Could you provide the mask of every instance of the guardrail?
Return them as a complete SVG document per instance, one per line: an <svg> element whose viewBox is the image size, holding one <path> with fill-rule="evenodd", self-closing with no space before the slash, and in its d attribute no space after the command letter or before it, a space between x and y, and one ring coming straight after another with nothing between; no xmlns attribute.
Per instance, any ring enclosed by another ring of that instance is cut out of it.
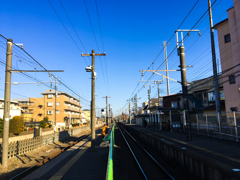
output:
<svg viewBox="0 0 240 180"><path fill-rule="evenodd" d="M111 137L110 138L109 154L108 158L108 162L106 176L105 180L113 180L113 158L114 144L115 140L114 139L114 133L115 123L114 121L112 128L112 130L110 134Z"/></svg>

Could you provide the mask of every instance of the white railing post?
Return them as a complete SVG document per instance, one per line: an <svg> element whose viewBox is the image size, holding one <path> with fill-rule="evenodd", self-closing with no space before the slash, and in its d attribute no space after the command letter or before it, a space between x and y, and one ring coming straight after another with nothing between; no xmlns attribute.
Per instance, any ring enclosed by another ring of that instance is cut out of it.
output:
<svg viewBox="0 0 240 180"><path fill-rule="evenodd" d="M207 116L207 112L206 114L206 120L207 130L207 134L209 137L209 128Z"/></svg>
<svg viewBox="0 0 240 180"><path fill-rule="evenodd" d="M236 142L238 142L238 135L237 126L236 117L236 113L237 112L233 111L234 120L235 126L235 132L236 138Z"/></svg>

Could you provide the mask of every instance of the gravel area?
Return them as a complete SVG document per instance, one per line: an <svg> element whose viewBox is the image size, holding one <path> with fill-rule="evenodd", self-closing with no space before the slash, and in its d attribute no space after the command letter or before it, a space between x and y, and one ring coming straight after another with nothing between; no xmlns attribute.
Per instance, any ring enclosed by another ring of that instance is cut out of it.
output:
<svg viewBox="0 0 240 180"><path fill-rule="evenodd" d="M58 152L62 149L72 144L72 142L76 141L80 136L84 135L89 134L91 130L86 130L74 136L67 138L63 141L62 142L58 142L39 148L36 149L27 153L27 154L20 155L11 159L9 159L8 166L7 168L3 168L0 163L0 179L3 180L7 180L12 177L29 168L40 162L46 158L52 156Z"/></svg>

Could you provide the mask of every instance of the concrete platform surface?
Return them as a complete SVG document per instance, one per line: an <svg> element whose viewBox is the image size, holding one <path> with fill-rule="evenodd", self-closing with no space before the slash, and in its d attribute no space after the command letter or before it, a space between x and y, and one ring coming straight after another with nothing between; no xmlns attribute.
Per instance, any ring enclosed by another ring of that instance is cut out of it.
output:
<svg viewBox="0 0 240 180"><path fill-rule="evenodd" d="M96 147L94 152L90 152L91 146L91 142L89 137L78 143L70 148L65 152L61 154L49 162L39 168L24 178L22 180L44 180L51 179L49 180L72 179L90 180L92 179L96 180L105 179L108 159L109 148L104 141L103 143L100 137L101 135L101 129L96 134Z"/></svg>
<svg viewBox="0 0 240 180"><path fill-rule="evenodd" d="M187 141L186 134L187 133L181 132L172 132L163 130L158 132L154 131L153 132L150 128L140 127L139 126L126 124L126 125L139 129L159 138L163 140L166 140L173 143L196 152L212 158L221 162L225 164L227 164L237 169L240 169L240 142L238 142L227 140L209 137L200 135L192 134L192 141Z"/></svg>

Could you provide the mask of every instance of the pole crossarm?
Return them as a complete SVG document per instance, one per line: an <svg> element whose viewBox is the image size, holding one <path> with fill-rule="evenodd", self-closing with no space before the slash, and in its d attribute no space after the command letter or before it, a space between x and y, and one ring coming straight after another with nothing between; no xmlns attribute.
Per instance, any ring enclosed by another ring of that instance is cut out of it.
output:
<svg viewBox="0 0 240 180"><path fill-rule="evenodd" d="M10 70L10 72L14 73L18 73L21 72L19 73L24 72L64 72L64 70L46 70L48 71L44 70Z"/></svg>
<svg viewBox="0 0 240 180"><path fill-rule="evenodd" d="M138 70L141 72L147 71L152 72L165 78L167 78L171 80L176 82L180 83L182 83L178 81L166 76L156 72L157 71L167 71L165 70ZM170 71L180 71L178 70L167 70Z"/></svg>
<svg viewBox="0 0 240 180"><path fill-rule="evenodd" d="M94 56L106 56L106 55L105 51L103 54L97 53L99 54L94 54ZM90 53L84 54L82 52L81 56L93 56L93 54L88 54Z"/></svg>
<svg viewBox="0 0 240 180"><path fill-rule="evenodd" d="M148 72L159 71L181 71L179 70L139 70L139 72L147 72L150 71Z"/></svg>

